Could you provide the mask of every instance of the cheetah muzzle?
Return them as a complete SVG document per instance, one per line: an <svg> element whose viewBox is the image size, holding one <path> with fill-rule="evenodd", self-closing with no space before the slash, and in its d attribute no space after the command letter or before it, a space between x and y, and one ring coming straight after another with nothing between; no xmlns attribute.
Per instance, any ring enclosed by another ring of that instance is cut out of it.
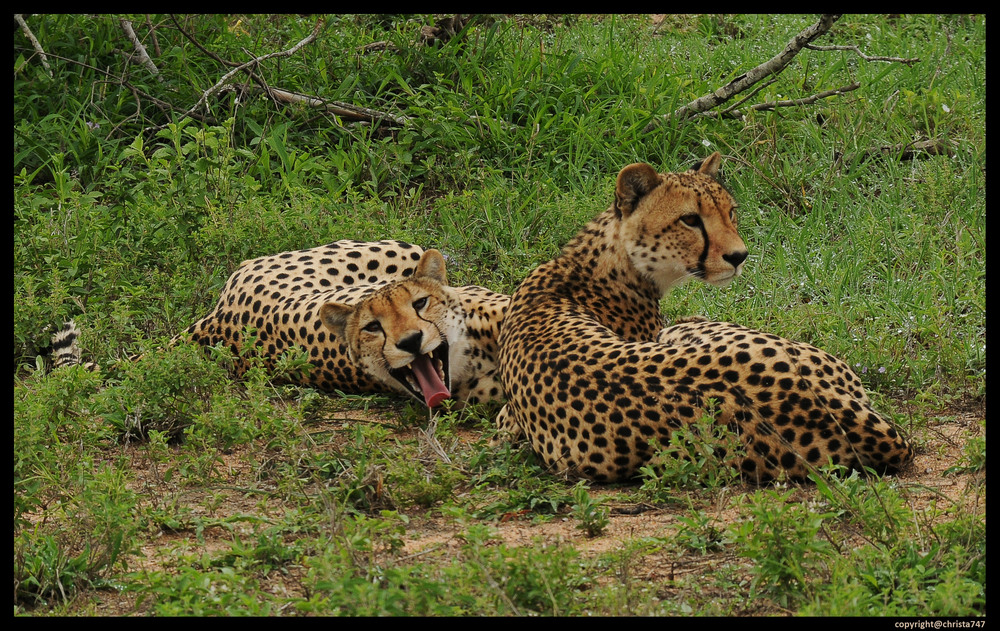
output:
<svg viewBox="0 0 1000 631"><path fill-rule="evenodd" d="M438 250L428 250L421 256L411 277L405 281L390 284L377 290L357 304L345 304L334 301L327 302L320 307L319 316L328 329L345 343L350 359L368 373L433 408L451 396L452 370L467 371L468 357L465 352L469 343L468 329L458 293L447 285L444 257Z"/></svg>

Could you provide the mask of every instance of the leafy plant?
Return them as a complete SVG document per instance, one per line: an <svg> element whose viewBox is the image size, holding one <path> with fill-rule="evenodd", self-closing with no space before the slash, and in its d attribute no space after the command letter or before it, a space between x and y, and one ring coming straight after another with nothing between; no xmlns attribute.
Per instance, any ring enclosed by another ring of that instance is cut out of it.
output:
<svg viewBox="0 0 1000 631"><path fill-rule="evenodd" d="M676 490L708 489L713 490L736 482L739 478L739 469L732 465L742 451L742 446L737 435L728 428L716 421L717 413L714 402L710 400L701 418L694 422L672 430L667 444L663 447L654 439L649 442L654 451L653 458L639 469L642 482L640 490L649 497L658 501L669 501Z"/></svg>
<svg viewBox="0 0 1000 631"><path fill-rule="evenodd" d="M826 521L833 517L832 513L815 512L808 506L791 499L794 492L757 491L746 498L746 516L730 526L729 531L738 553L753 561L754 578L751 584L751 595L765 593L773 596L785 607L792 606L808 598L813 589L813 583L820 578L819 572L834 549L829 540L821 537Z"/></svg>
<svg viewBox="0 0 1000 631"><path fill-rule="evenodd" d="M579 522L577 528L584 530L589 538L601 535L609 524L608 510L601 505L602 501L595 501L591 496L588 488L582 483L576 485L573 490L573 500L572 511L573 515Z"/></svg>

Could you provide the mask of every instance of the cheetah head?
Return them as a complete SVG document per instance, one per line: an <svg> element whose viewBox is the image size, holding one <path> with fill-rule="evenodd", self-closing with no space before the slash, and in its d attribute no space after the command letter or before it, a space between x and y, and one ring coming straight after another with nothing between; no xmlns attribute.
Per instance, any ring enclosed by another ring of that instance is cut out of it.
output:
<svg viewBox="0 0 1000 631"><path fill-rule="evenodd" d="M716 180L722 157L716 152L687 172L661 174L648 164L640 163L627 166L618 174L613 211L620 222L619 237L631 262L640 273L653 281L662 293L694 277L712 285L725 286L741 273L748 251L736 228L735 201L728 191Z"/></svg>
<svg viewBox="0 0 1000 631"><path fill-rule="evenodd" d="M394 389L424 402L429 407L435 407L451 395L452 373L461 371L464 354L463 344L467 337L465 321L458 296L446 283L445 261L441 253L434 249L425 251L412 277L379 289L353 305L328 302L320 308L322 322L347 346L349 358L372 376Z"/></svg>

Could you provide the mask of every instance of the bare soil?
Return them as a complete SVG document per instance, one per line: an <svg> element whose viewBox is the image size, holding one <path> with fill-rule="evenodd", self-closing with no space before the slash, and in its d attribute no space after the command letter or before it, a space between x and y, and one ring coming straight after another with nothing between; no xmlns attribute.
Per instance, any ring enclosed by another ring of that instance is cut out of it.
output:
<svg viewBox="0 0 1000 631"><path fill-rule="evenodd" d="M914 465L897 477L917 515L932 505L958 507L964 512L985 515L985 472L944 474L947 469L960 462L966 440L982 432L980 422L985 416L984 401L941 410L923 429L910 433L918 446ZM621 548L622 542L645 537L670 537L689 508L682 506L655 506L633 502L627 489L594 487L591 493L610 508L610 523L601 535L589 538L567 512L542 521L529 514L508 514L492 524L497 538L509 546L529 545L539 541L573 546L585 555L597 555ZM247 451L260 448L247 444L224 456L221 468L227 483L199 489L174 488L163 479L163 468L150 465L141 446L126 447L133 459L136 490L151 505L172 495L195 516L209 516L220 520L233 515L257 515L264 517L281 515L287 508L278 495L260 495L268 486L248 464ZM127 563L131 571L168 569L179 552L209 554L230 548L233 532L222 526L205 528L200 534L189 530L149 532L139 551ZM408 522L404 545L397 559L455 558L461 545L459 525L433 510L407 509ZM674 553L654 552L642 558L640 575L632 578L653 584L707 572L724 563L732 565L737 561L728 553L678 555ZM93 616L125 616L145 613L149 604L137 608L135 596L111 590L88 590L76 596L68 611ZM754 489L740 484L721 493L703 510L723 527L738 517L740 498ZM302 568L290 567L270 575L267 588L275 594L298 595L297 578ZM310 426L310 432L337 431L349 423L340 412L337 419ZM797 487L793 496L807 502L814 494L810 486ZM766 609L744 613L771 615L785 612ZM467 440L476 440L475 431L467 430ZM359 421L373 422L369 412Z"/></svg>

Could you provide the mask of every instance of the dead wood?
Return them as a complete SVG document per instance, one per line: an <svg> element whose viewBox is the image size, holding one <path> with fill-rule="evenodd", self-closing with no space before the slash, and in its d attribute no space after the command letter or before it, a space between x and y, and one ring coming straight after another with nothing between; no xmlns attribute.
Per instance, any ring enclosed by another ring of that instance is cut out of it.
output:
<svg viewBox="0 0 1000 631"><path fill-rule="evenodd" d="M909 160L926 158L937 155L953 156L958 144L953 140L929 139L905 143L871 148L863 151L845 154L837 151L834 156L836 165L850 165L874 158L895 158L899 160Z"/></svg>
<svg viewBox="0 0 1000 631"><path fill-rule="evenodd" d="M21 14L14 14L14 19L25 35L38 55L41 63L51 78L53 73L48 63L46 54L35 36L29 27Z"/></svg>
<svg viewBox="0 0 1000 631"><path fill-rule="evenodd" d="M840 14L823 14L816 23L805 29L792 38L782 51L764 63L737 77L724 86L677 109L671 114L664 115L660 120L671 118L684 119L714 108L766 78L780 73L799 52L804 47L817 38L828 32L835 22L840 18ZM643 131L648 132L655 128L657 121L652 121Z"/></svg>

